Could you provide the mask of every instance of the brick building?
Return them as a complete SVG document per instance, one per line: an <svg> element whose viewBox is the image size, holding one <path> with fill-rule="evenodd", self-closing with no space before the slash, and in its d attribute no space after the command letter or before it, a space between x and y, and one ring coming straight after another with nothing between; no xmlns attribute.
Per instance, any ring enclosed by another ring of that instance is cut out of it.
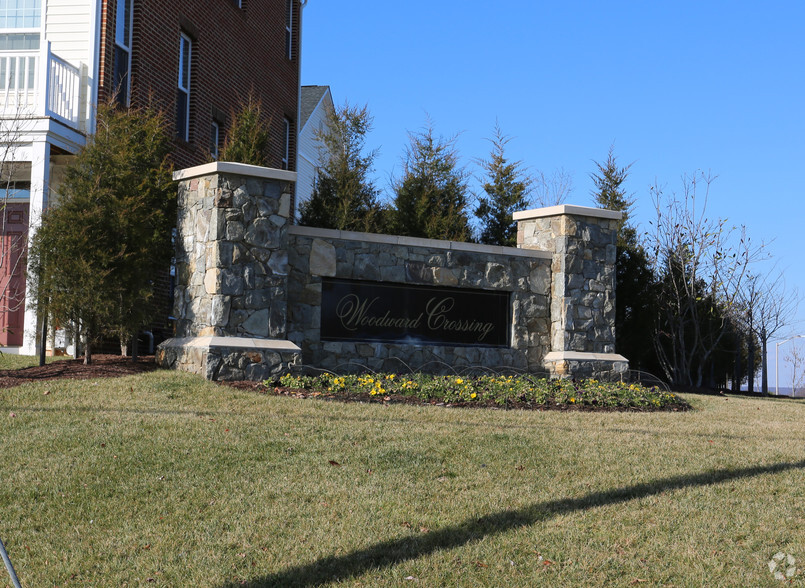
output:
<svg viewBox="0 0 805 588"><path fill-rule="evenodd" d="M49 200L57 199L61 171L94 130L96 104L113 98L125 106L155 105L165 111L175 137L174 160L177 168L201 164L217 157L234 110L251 93L260 99L271 136L269 166L294 171L296 167L296 122L299 118L300 29L303 3L298 0L44 0L18 0L0 3L0 146L4 146L0 177L4 201L0 261L0 288L4 294L0 306L0 350L33 353L36 339L34 300L25 297L23 249Z"/></svg>

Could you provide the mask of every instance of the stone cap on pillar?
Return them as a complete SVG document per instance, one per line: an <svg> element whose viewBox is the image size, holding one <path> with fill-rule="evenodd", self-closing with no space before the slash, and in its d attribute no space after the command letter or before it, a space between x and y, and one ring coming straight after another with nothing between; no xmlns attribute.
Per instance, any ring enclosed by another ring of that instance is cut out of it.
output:
<svg viewBox="0 0 805 588"><path fill-rule="evenodd" d="M621 220L623 212L599 208L582 206L561 204L556 206L547 207L516 212L512 215L514 221L518 221L562 215L572 215L617 220Z"/></svg>
<svg viewBox="0 0 805 588"><path fill-rule="evenodd" d="M566 361L595 361L618 362L627 362L628 360L622 355L615 353L600 353L588 352L566 351L553 351L546 354L544 358L545 362Z"/></svg>
<svg viewBox="0 0 805 588"><path fill-rule="evenodd" d="M215 161L213 162L176 171L173 174L173 181L179 181L221 173L266 179L272 179L282 181L293 182L297 182L297 173L292 171L278 169L240 163L223 161Z"/></svg>

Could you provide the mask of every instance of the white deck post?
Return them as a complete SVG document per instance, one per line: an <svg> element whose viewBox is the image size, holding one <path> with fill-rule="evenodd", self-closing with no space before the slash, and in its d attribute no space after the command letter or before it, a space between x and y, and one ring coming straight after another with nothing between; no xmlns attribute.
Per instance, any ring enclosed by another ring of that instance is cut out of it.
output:
<svg viewBox="0 0 805 588"><path fill-rule="evenodd" d="M47 203L47 196L49 180L49 173L50 147L48 141L37 141L32 144L31 151L31 178L28 239L29 250L36 231L41 224L42 214ZM37 301L30 288L26 288L23 345L19 353L26 355L36 355L37 327Z"/></svg>

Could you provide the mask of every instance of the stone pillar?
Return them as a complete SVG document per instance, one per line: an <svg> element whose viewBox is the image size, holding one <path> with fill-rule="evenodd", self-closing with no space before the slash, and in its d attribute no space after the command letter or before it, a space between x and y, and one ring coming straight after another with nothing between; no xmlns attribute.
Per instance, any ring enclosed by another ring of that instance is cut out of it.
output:
<svg viewBox="0 0 805 588"><path fill-rule="evenodd" d="M175 172L174 179L179 181L175 298L176 337L160 345L157 355L159 364L203 374L209 379L264 379L276 376L298 360L299 349L287 340L287 229L290 216L291 194L296 176L294 172L226 162L215 162Z"/></svg>
<svg viewBox="0 0 805 588"><path fill-rule="evenodd" d="M615 352L615 288L616 238L621 212L579 206L562 205L515 213L514 218L518 223L518 247L546 250L553 254L550 312L551 316L551 350L542 361L553 376L568 377L610 377L628 370L628 360Z"/></svg>

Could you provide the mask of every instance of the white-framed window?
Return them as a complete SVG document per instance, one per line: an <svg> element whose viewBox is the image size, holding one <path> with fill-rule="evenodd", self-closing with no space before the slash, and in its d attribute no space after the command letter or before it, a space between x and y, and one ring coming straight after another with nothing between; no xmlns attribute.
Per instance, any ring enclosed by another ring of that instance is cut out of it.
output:
<svg viewBox="0 0 805 588"><path fill-rule="evenodd" d="M288 60L293 59L293 46L292 42L293 16L294 0L286 0L286 56Z"/></svg>
<svg viewBox="0 0 805 588"><path fill-rule="evenodd" d="M116 9L115 26L115 41L113 61L113 90L117 103L123 106L129 106L130 97L131 40L132 18L132 0L118 0Z"/></svg>
<svg viewBox="0 0 805 588"><path fill-rule="evenodd" d="M0 37L0 52L8 51L23 52L28 54L0 58L0 91L13 90L33 90L36 82L36 66L37 58L35 52L40 48L42 28L42 0L0 0Z"/></svg>
<svg viewBox="0 0 805 588"><path fill-rule="evenodd" d="M291 135L291 122L288 118L284 118L284 148L282 160L282 169L289 170L290 143Z"/></svg>
<svg viewBox="0 0 805 588"><path fill-rule="evenodd" d="M219 155L220 129L219 122L213 119L211 122L210 141L210 153L213 159L218 159Z"/></svg>
<svg viewBox="0 0 805 588"><path fill-rule="evenodd" d="M34 90L36 83L36 69L37 57L36 52L40 47L40 33L10 32L8 33L0 33L0 53L6 51L14 51L16 55L8 56L0 55L0 91L10 90L29 91ZM4 0L0 0L1 5Z"/></svg>
<svg viewBox="0 0 805 588"><path fill-rule="evenodd" d="M19 51L38 50L40 47L40 35L37 33L0 33L0 51Z"/></svg>
<svg viewBox="0 0 805 588"><path fill-rule="evenodd" d="M179 69L177 95L177 109L176 124L177 136L184 141L189 141L191 72L192 54L192 41L185 33L180 33L179 60Z"/></svg>
<svg viewBox="0 0 805 588"><path fill-rule="evenodd" d="M41 0L2 0L0 3L0 29L40 29L41 25Z"/></svg>

